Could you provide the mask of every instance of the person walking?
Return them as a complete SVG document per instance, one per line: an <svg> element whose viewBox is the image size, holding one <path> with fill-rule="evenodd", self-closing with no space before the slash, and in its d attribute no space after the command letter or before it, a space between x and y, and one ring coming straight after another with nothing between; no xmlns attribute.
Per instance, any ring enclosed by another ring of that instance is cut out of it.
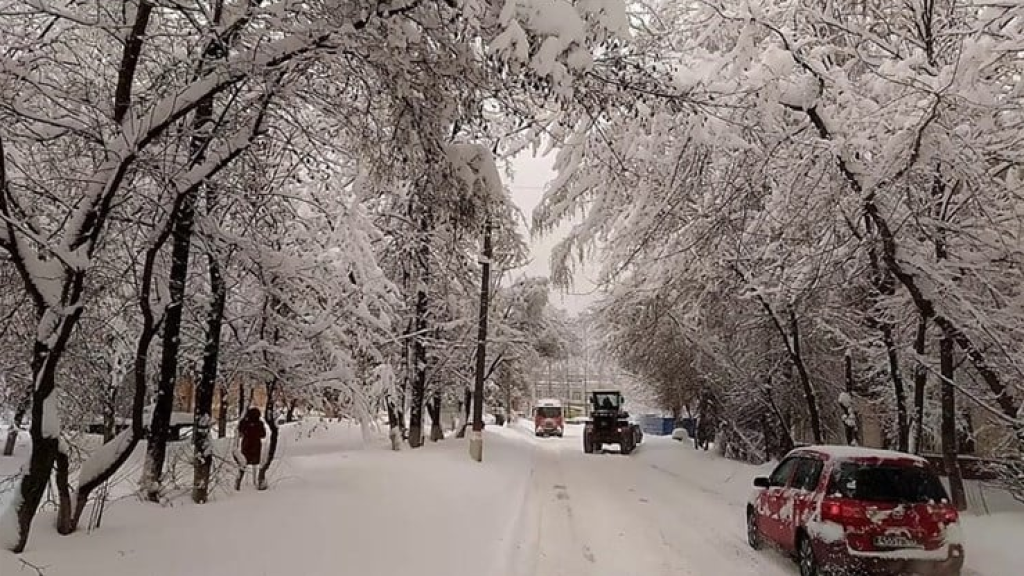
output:
<svg viewBox="0 0 1024 576"><path fill-rule="evenodd" d="M262 441L266 435L266 428L261 418L261 411L254 407L248 410L238 425L238 435L243 462L239 462L240 468L235 488L240 490L247 465L253 467L253 478L256 483L258 476L258 467L261 463L262 449Z"/></svg>

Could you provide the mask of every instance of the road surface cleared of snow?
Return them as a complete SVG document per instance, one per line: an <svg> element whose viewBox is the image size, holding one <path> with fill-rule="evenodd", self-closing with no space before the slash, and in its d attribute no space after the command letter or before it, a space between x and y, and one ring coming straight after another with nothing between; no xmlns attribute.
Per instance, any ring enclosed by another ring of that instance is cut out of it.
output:
<svg viewBox="0 0 1024 576"><path fill-rule="evenodd" d="M582 451L580 427L569 427L565 438L530 439L536 447L530 489L523 507L521 526L525 528L510 576L708 576L712 575L747 576L793 576L793 563L777 554L755 552L746 545L743 523L743 508L731 505L711 489L687 481L687 476L702 473L698 470L678 471L662 464L686 447L662 438L650 439L630 457L614 453L586 455ZM503 431L507 436L525 433L514 428Z"/></svg>
<svg viewBox="0 0 1024 576"><path fill-rule="evenodd" d="M249 484L241 493L218 492L216 501L200 507L180 498L165 508L126 498L109 505L101 530L60 538L52 529L53 511L41 513L24 560L43 568L45 576L222 576L226 574L328 576L391 576L405 573L451 576L796 576L796 566L776 551L753 551L746 545L743 513L753 477L771 470L729 461L664 437L648 437L633 455L583 454L580 426L569 426L565 438L537 439L524 427L487 427L484 464L470 461L465 441L450 439L416 450L388 451L382 434L364 443L358 426L344 423L317 426L305 433L287 432L272 490L257 493ZM1013 576L1024 562L1021 547L1013 544L1024 535L1024 514L967 519L969 576ZM8 552L0 552L0 574L36 574ZM989 555L972 555L971 540L976 538Z"/></svg>
<svg viewBox="0 0 1024 576"><path fill-rule="evenodd" d="M581 426L569 426L565 438L534 438L527 428L504 429L501 434L511 437L519 435L537 447L529 496L525 503L522 524L532 528L519 543L520 570L508 573L512 576L744 575L769 576L799 574L793 561L772 550L754 551L746 544L744 513L755 475L769 475L774 465L753 466L721 458L714 453L694 450L690 442L677 442L665 437L646 436L642 445L629 457L615 453L615 447L603 454L586 455L582 451ZM963 576L1018 576L1024 561L1024 550L1019 544L1024 536L1024 514L1017 505L1012 510L985 516L964 515L968 565Z"/></svg>

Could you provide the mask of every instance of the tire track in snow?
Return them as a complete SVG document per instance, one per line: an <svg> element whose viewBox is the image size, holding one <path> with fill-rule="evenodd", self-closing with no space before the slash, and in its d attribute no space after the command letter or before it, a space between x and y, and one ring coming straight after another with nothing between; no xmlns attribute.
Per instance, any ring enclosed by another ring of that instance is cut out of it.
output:
<svg viewBox="0 0 1024 576"><path fill-rule="evenodd" d="M643 503L637 498L630 498L635 502L630 508L634 515L645 524L656 528L663 553L676 560L675 564L684 564L694 574L719 574L761 576L792 575L788 561L780 566L777 558L770 554L764 555L750 549L746 544L742 515L735 513L735 509L707 490L695 490L688 484L670 476L659 474L639 459L632 457L614 457L606 461L595 460L593 464L600 467L600 472L590 472L596 478L603 474L610 486L618 486L649 502Z"/></svg>
<svg viewBox="0 0 1024 576"><path fill-rule="evenodd" d="M540 509L537 531L538 541L536 565L532 576L574 576L593 573L593 566L597 561L595 553L580 531L580 523L575 510L572 487L566 480L559 450L541 450L537 459L536 472L532 495Z"/></svg>
<svg viewBox="0 0 1024 576"><path fill-rule="evenodd" d="M661 469L638 458L642 450L629 457L614 453L583 455L579 437L566 437L536 444L535 473L526 507L535 511L529 532L535 546L535 562L516 576L756 576L793 576L795 569L789 561L775 554L755 552L746 545L742 514L721 495L666 469Z"/></svg>

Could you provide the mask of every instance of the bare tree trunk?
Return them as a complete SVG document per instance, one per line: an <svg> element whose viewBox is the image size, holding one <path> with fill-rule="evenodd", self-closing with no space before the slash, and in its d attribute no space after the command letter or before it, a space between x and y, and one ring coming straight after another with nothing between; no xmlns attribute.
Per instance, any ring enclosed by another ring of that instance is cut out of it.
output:
<svg viewBox="0 0 1024 576"><path fill-rule="evenodd" d="M427 352L424 340L428 324L428 292L430 281L430 232L432 228L432 217L429 210L425 210L421 218L420 243L418 258L421 273L417 285L417 294L415 310L415 335L413 339L413 353L412 368L414 375L412 382L409 433L409 443L411 447L417 448L423 445L423 414L427 374Z"/></svg>
<svg viewBox="0 0 1024 576"><path fill-rule="evenodd" d="M869 322L879 329L886 352L888 365L887 367L893 386L896 408L897 450L904 452L910 451L910 420L908 412L906 391L899 360L899 354L895 337L895 328L892 322L884 318L884 314L878 312L878 308L884 298L893 296L895 292L895 279L891 271L882 267L878 257L877 246L873 243L868 243L868 253L871 272L872 284L876 291L874 307L869 314ZM871 218L865 216L864 220L867 233L870 238L875 238L875 227Z"/></svg>
<svg viewBox="0 0 1024 576"><path fill-rule="evenodd" d="M462 415L462 422L455 437L460 439L465 438L467 429L470 424L470 420L473 394L470 388L466 387L464 391L464 397L460 407L460 411Z"/></svg>
<svg viewBox="0 0 1024 576"><path fill-rule="evenodd" d="M19 489L21 499L16 510L19 533L18 542L11 548L14 553L21 553L27 544L32 521L44 494L59 453L59 438L48 434L43 428L44 408L57 409L47 404L54 403L56 399L50 399L55 392L54 374L55 370L54 362L60 356L38 341L33 348L33 371L35 386L31 410L32 414L30 432L32 448L27 471L21 478Z"/></svg>
<svg viewBox="0 0 1024 576"><path fill-rule="evenodd" d="M238 395L236 411L236 418L240 421L244 416L248 406L245 387L243 382L240 378L238 385Z"/></svg>
<svg viewBox="0 0 1024 576"><path fill-rule="evenodd" d="M229 389L227 385L222 385L218 387L219 399L217 422L218 438L225 438L227 434L228 406L227 407L229 393Z"/></svg>
<svg viewBox="0 0 1024 576"><path fill-rule="evenodd" d="M910 432L910 424L905 387L900 369L898 352L894 338L893 326L887 322L882 322L881 328L883 335L883 342L886 348L888 363L888 369L893 385L896 407L897 441L897 450L903 452L909 452Z"/></svg>
<svg viewBox="0 0 1024 576"><path fill-rule="evenodd" d="M958 454L956 420L956 405L954 381L955 366L953 357L954 343L950 337L942 336L940 340L940 372L942 377L941 400L941 440L944 463L950 487L950 494L953 504L961 511L966 510L967 505L965 491L961 472L958 460Z"/></svg>
<svg viewBox="0 0 1024 576"><path fill-rule="evenodd" d="M208 269L212 299L207 317L207 331L200 379L196 389L196 402L194 414L193 442L194 450L194 476L192 498L195 503L205 503L208 499L210 478L214 456L211 436L213 399L216 388L222 327L227 295L227 290L216 254L210 251L207 255ZM215 204L214 192L207 188L207 205L208 213L213 211Z"/></svg>
<svg viewBox="0 0 1024 576"><path fill-rule="evenodd" d="M429 415L431 419L431 424L430 441L436 442L444 439L444 433L441 421L441 398L440 393L435 393L428 407Z"/></svg>
<svg viewBox="0 0 1024 576"><path fill-rule="evenodd" d="M789 312L791 339L791 357L799 375L810 420L814 440L816 444L824 443L824 434L821 421L816 394L802 357L798 320L792 307Z"/></svg>
<svg viewBox="0 0 1024 576"><path fill-rule="evenodd" d="M151 420L147 454L144 491L146 498L152 502L158 502L162 491L162 481L175 392L178 376L178 354L180 346L181 328L189 263L189 256L194 220L194 197L185 198L173 217L172 234L172 257L168 293L171 301L166 310L163 331L161 363L155 404Z"/></svg>
<svg viewBox="0 0 1024 576"><path fill-rule="evenodd" d="M922 450L924 430L924 421L926 390L928 379L927 367L919 360L915 368L914 377L914 423L913 452L919 454ZM924 315L919 315L915 341L915 353L922 359L926 352L926 343L928 327L928 320Z"/></svg>
<svg viewBox="0 0 1024 576"><path fill-rule="evenodd" d="M845 357L845 371L846 397L842 407L843 409L843 420L847 445L855 446L859 444L859 429L856 410L853 404L854 390L854 385L852 357L848 351Z"/></svg>
<svg viewBox="0 0 1024 576"><path fill-rule="evenodd" d="M409 433L409 443L411 447L417 448L423 445L423 414L427 373L426 348L422 340L422 336L416 335L414 344L413 363L414 377L412 381ZM425 290L421 290L418 295L416 308L417 320L416 324L418 333L424 331L427 325L426 319L427 297Z"/></svg>
<svg viewBox="0 0 1024 576"><path fill-rule="evenodd" d="M399 451L401 446L402 433L400 420L401 416L393 401L390 397L385 400L388 414L389 436L391 443L392 450Z"/></svg>
<svg viewBox="0 0 1024 576"><path fill-rule="evenodd" d="M790 423L778 406L774 399L773 392L773 382L770 373L766 379L764 390L765 402L770 412L763 417L763 426L769 426L765 429L766 435L765 449L767 457L780 459L795 447L795 442L792 436ZM708 406L707 395L702 395L699 410L709 410ZM774 422L767 416L774 415ZM697 436L695 427L693 436Z"/></svg>
<svg viewBox="0 0 1024 576"><path fill-rule="evenodd" d="M492 226L489 217L485 225L481 263L482 267L476 360L474 389L473 394L473 417L472 434L470 438L470 455L473 460L480 462L483 457L483 400L486 372L486 347L488 332L489 298L490 282L490 263L493 255L492 244Z"/></svg>
<svg viewBox="0 0 1024 576"><path fill-rule="evenodd" d="M276 400L275 395L277 384L277 379L275 376L267 385L267 404L264 413L264 418L269 430L268 448L266 457L259 467L257 479L257 489L262 491L268 489L267 473L275 458L279 439L279 430L276 420L276 412L275 408ZM277 335L275 333L275 343L277 339Z"/></svg>
<svg viewBox="0 0 1024 576"><path fill-rule="evenodd" d="M108 388L108 395L105 399L103 414L103 442L106 443L110 442L116 434L116 409L118 388L113 385Z"/></svg>
<svg viewBox="0 0 1024 576"><path fill-rule="evenodd" d="M71 522L73 511L69 478L69 470L70 464L68 454L61 449L60 444L58 444L58 451L55 458L55 480L58 496L58 506L57 529L60 534L65 535L70 533L72 529Z"/></svg>

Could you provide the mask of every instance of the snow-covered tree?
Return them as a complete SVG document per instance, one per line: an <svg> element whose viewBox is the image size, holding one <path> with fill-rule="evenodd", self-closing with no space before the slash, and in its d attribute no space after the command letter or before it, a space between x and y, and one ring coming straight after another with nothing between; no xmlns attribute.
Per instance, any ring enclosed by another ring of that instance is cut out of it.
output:
<svg viewBox="0 0 1024 576"><path fill-rule="evenodd" d="M928 371L939 375L947 457L956 431L954 399L976 405L1017 435L1021 428L1019 378L1020 313L1011 303L1019 299L1018 233L1019 154L1020 62L1009 48L1022 31L1018 6L980 8L969 2L862 2L852 6L764 0L745 4L718 2L654 4L638 30L638 41L606 55L595 67L595 78L616 79L590 91L609 105L560 118L558 174L535 217L542 230L583 213L568 240L556 252L555 279L568 280L575 255L603 248L606 283L629 281L637 290L657 290L683 327L715 358L723 358L722 332L709 330L697 303L714 294L720 304L769 321L759 340L781 346L784 358L771 360L760 377L804 397L800 418L809 422L813 439L835 438L842 429L843 356L855 349L857 393L885 406L893 421L894 448L910 449L912 436L935 430L935 414L926 415ZM953 365L964 359L958 371L943 374L939 364ZM1020 458L1020 442L1006 455ZM927 336L937 336L939 346L927 346ZM681 281L693 282L694 288L680 291ZM814 426L813 398L821 424Z"/></svg>

